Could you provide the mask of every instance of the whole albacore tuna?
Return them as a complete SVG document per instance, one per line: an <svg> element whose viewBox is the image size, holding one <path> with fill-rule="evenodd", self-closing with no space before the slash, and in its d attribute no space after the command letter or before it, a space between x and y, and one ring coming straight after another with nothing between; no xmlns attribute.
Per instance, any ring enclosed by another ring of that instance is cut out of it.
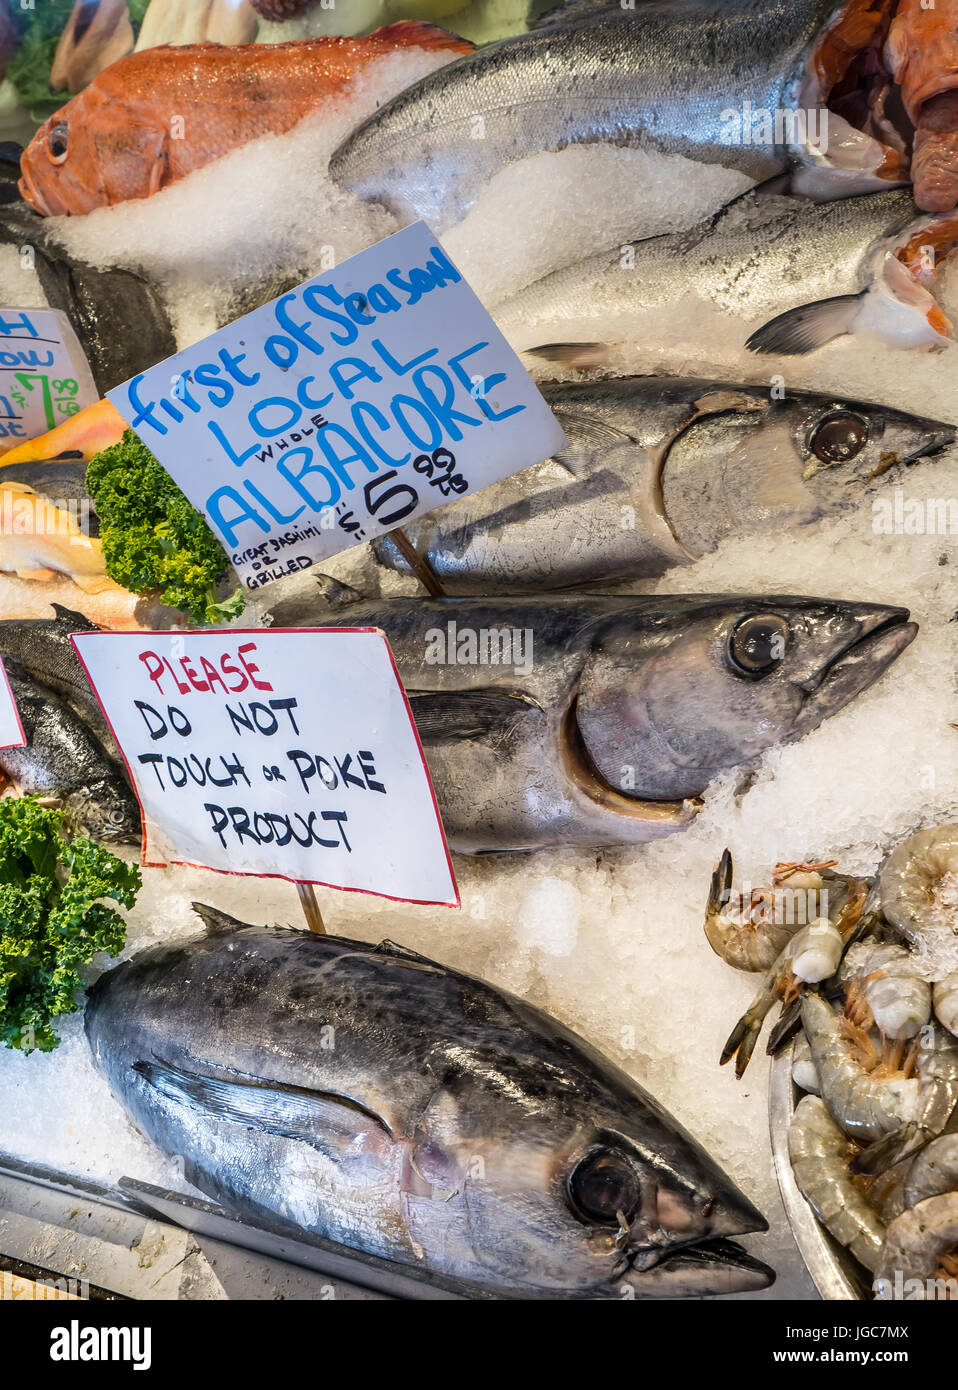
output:
<svg viewBox="0 0 958 1390"><path fill-rule="evenodd" d="M701 313L711 311L720 340L730 316L741 321L741 343L759 353L804 354L845 333L872 333L895 347L940 347L951 337L951 324L930 291L938 266L958 233L958 217L917 215L908 191L892 190L821 204L762 192L748 193L689 231L644 239L609 249L539 280L492 310L497 322L513 346L570 365L595 365L605 360L614 344L642 342L678 326L679 334L699 344L708 327Z"/></svg>
<svg viewBox="0 0 958 1390"><path fill-rule="evenodd" d="M564 588L591 582L657 576L673 565L689 563L728 537L768 527L804 525L842 510L868 506L877 490L901 485L901 467L954 441L954 427L875 405L819 394L690 378L640 377L546 386L541 390L571 443L562 454L405 524L407 535L450 593L509 593ZM397 547L388 535L375 544L382 563L409 572Z"/></svg>
<svg viewBox="0 0 958 1390"><path fill-rule="evenodd" d="M823 109L832 84L817 62L819 50L861 4L824 0L651 0L626 8L612 0L608 5L571 6L556 11L542 29L480 48L401 92L354 131L332 157L331 175L363 198L382 202L400 215L422 217L439 233L462 219L489 180L505 166L528 156L590 141L639 146L741 171L759 182L794 165L804 172L797 185L822 197L864 191L907 178L907 160L889 145ZM842 62L851 66L855 50L850 46Z"/></svg>
<svg viewBox="0 0 958 1390"><path fill-rule="evenodd" d="M592 846L650 840L684 827L698 810L693 799L722 771L755 758L775 744L799 739L873 683L917 634L906 609L815 598L714 596L607 597L594 595L426 601L419 598L370 601L329 609L315 579L269 612L275 626L375 626L386 632L417 724L449 843L456 850L474 853L576 844Z"/></svg>
<svg viewBox="0 0 958 1390"><path fill-rule="evenodd" d="M182 1162L187 1180L234 1212L281 1218L297 1227L479 1295L524 1298L611 1298L689 1296L760 1289L775 1276L726 1237L767 1228L764 1220L704 1151L627 1075L561 1024L513 995L386 942L378 946L285 928L250 926L196 904L209 930L202 939L155 947L102 976L87 996L85 1027L95 1060L138 1128Z"/></svg>

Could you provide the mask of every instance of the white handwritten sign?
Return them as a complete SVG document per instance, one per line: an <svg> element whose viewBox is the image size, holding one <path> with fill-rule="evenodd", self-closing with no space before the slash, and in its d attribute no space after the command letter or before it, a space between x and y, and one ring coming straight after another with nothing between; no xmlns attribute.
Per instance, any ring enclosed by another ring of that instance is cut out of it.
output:
<svg viewBox="0 0 958 1390"><path fill-rule="evenodd" d="M444 503L533 465L566 447L566 436L519 360L425 224L417 223L235 322L109 393L109 398L217 532L246 588L253 589L391 529Z"/></svg>
<svg viewBox="0 0 958 1390"><path fill-rule="evenodd" d="M56 310L0 308L0 452L13 447L21 440L34 438L54 428L71 415L97 400L99 396L83 351L66 314Z"/></svg>
<svg viewBox="0 0 958 1390"><path fill-rule="evenodd" d="M367 629L263 629L184 633L79 633L72 639L118 741L139 798L144 828L144 864L186 863L222 871L307 881L409 901L458 905L458 893L436 804L415 726L385 636L379 630Z"/></svg>
<svg viewBox="0 0 958 1390"><path fill-rule="evenodd" d="M26 746L26 739L18 711L3 662L0 660L0 749Z"/></svg>

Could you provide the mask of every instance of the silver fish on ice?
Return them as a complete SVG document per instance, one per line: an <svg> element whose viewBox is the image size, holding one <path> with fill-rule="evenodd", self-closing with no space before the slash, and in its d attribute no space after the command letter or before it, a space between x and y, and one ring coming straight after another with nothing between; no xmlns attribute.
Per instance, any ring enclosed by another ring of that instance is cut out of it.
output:
<svg viewBox="0 0 958 1390"><path fill-rule="evenodd" d="M558 595L530 598L365 601L329 609L317 578L311 578L268 611L274 626L377 626L386 632L418 727L449 842L455 850L474 853L575 844L591 846L648 841L686 826L697 812L696 798L718 773L756 758L777 744L799 739L870 686L913 640L917 630L906 609L837 600L792 597L686 596L619 597Z"/></svg>
<svg viewBox="0 0 958 1390"><path fill-rule="evenodd" d="M823 76L817 55L850 21L868 48L879 45L884 18L878 5L875 33L861 34L861 16L836 0L703 0L699 3L649 0L627 9L611 0L605 5L569 5L550 14L540 29L477 49L400 93L355 130L333 155L332 177L364 198L382 203L401 216L423 218L439 234L462 219L492 177L517 159L578 144L600 142L638 146L740 171L760 182L792 166L798 171L793 186L820 197L865 191L908 179L908 156L890 122L859 130L838 112L825 110L833 83ZM855 55L849 50L845 63L852 70ZM768 120L752 121L752 113L764 113Z"/></svg>
<svg viewBox="0 0 958 1390"><path fill-rule="evenodd" d="M908 191L895 190L821 204L759 192L746 194L687 232L647 238L610 249L546 276L493 309L494 318L514 348L569 365L592 366L605 361L613 344L641 342L651 332L685 322L698 343L704 332L701 310L712 313L720 336L727 316L742 321L741 342L757 353L803 355L846 333L870 333L898 347L940 347L950 339L952 326L932 294L936 273L958 232L955 214L918 215Z"/></svg>
<svg viewBox="0 0 958 1390"><path fill-rule="evenodd" d="M566 588L592 582L658 576L674 565L690 563L728 537L769 527L805 525L838 512L867 506L879 489L900 486L902 467L955 441L955 428L882 406L790 389L774 399L767 386L728 384L691 378L641 377L547 386L540 388L571 443L559 456L405 523L406 534L450 593L511 593ZM373 544L382 564L408 574L408 565L388 534Z"/></svg>
<svg viewBox="0 0 958 1390"><path fill-rule="evenodd" d="M357 1251L391 1260L464 1293L515 1298L687 1297L764 1288L775 1275L728 1238L768 1225L702 1148L629 1076L552 1018L511 994L386 942L378 946L284 928L247 925L196 904L209 930L202 939L154 948L102 976L89 993L84 1026L96 1061L136 1125L166 1153L183 1157L187 1180L241 1215L270 1215Z"/></svg>

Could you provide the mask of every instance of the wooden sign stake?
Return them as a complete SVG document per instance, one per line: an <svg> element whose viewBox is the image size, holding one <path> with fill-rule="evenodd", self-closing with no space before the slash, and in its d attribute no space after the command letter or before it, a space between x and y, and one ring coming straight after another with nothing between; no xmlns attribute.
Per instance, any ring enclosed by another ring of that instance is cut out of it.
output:
<svg viewBox="0 0 958 1390"><path fill-rule="evenodd" d="M326 934L325 926L312 884L307 882L298 882L296 886L303 911L310 931L319 934Z"/></svg>
<svg viewBox="0 0 958 1390"><path fill-rule="evenodd" d="M443 585L426 558L420 555L402 528L396 528L387 533L422 584L433 598L446 597Z"/></svg>

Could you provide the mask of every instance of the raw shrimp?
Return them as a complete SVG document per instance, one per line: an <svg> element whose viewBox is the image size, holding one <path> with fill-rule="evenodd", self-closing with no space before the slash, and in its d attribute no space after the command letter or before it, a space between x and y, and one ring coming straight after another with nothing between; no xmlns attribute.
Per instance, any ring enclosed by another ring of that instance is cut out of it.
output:
<svg viewBox="0 0 958 1390"><path fill-rule="evenodd" d="M936 983L933 988L934 1011L940 1023L952 1034L958 1036L958 971L954 971Z"/></svg>
<svg viewBox="0 0 958 1390"><path fill-rule="evenodd" d="M792 1079L802 1090L815 1096L819 1095L820 1091L817 1074L808 1041L804 1034L800 1032L793 1047L791 1069Z"/></svg>
<svg viewBox="0 0 958 1390"><path fill-rule="evenodd" d="M767 1014L777 1000L781 999L787 1004L795 998L804 983L818 983L834 974L840 963L844 942L841 931L824 917L811 923L793 936L763 980L761 989L730 1035L721 1054L720 1064L724 1065L735 1055L737 1077L741 1078L747 1067Z"/></svg>
<svg viewBox="0 0 958 1390"><path fill-rule="evenodd" d="M883 1037L899 1042L913 1037L930 1021L932 1005L930 986L918 973L911 953L904 946L869 939L851 946L843 962L840 979L846 988L846 996L860 990L871 1017Z"/></svg>
<svg viewBox="0 0 958 1390"><path fill-rule="evenodd" d="M877 1213L882 1223L886 1226L903 1212L908 1204L905 1199L904 1192L905 1178L910 1165L906 1162L895 1166L871 1180L867 1190L867 1199L869 1204Z"/></svg>
<svg viewBox="0 0 958 1390"><path fill-rule="evenodd" d="M887 1300L901 1298L920 1300L958 1297L958 1191L927 1198L906 1211L889 1225L877 1265L873 1287L877 1298Z"/></svg>
<svg viewBox="0 0 958 1390"><path fill-rule="evenodd" d="M844 876L825 873L837 861L827 861L821 864L779 863L773 872L771 886L737 894L732 893L733 866L730 851L725 849L712 875L705 921L705 933L713 950L734 968L750 972L767 971L774 965L792 937L807 923L842 907L848 896L848 886L855 881Z"/></svg>
<svg viewBox="0 0 958 1390"><path fill-rule="evenodd" d="M958 932L958 826L946 825L920 831L904 840L891 854L880 871L879 884L881 906L885 916L907 940L917 945L925 932L945 929Z"/></svg>
<svg viewBox="0 0 958 1390"><path fill-rule="evenodd" d="M725 849L712 875L705 920L705 934L713 950L735 969L753 972L770 968L801 924L776 920L777 914L769 908L771 891L732 896L731 890L733 867L729 850Z"/></svg>
<svg viewBox="0 0 958 1390"><path fill-rule="evenodd" d="M848 1167L851 1145L831 1116L820 1098L806 1094L799 1102L789 1127L788 1140L789 1155L798 1186L826 1229L870 1270L874 1270L885 1238L885 1227L849 1174Z"/></svg>
<svg viewBox="0 0 958 1390"><path fill-rule="evenodd" d="M905 1182L904 1193L906 1205L910 1207L930 1197L949 1192L958 1192L958 1134L946 1134L930 1142L914 1159L909 1168Z"/></svg>
<svg viewBox="0 0 958 1390"><path fill-rule="evenodd" d="M831 897L817 896L815 901L826 907L829 916L817 918L792 936L764 978L760 991L733 1030L722 1052L720 1064L724 1065L732 1056L736 1056L736 1074L740 1079L746 1069L766 1016L777 999L782 999L784 1006L782 1016L773 1032L769 1050L775 1050L791 1033L797 1018L795 1003L805 983L818 983L829 978L838 969L844 949L869 919L862 917L870 886L866 880L840 875L829 875ZM777 874L794 875L795 871L826 869L828 865L813 866L786 864L777 866Z"/></svg>
<svg viewBox="0 0 958 1390"><path fill-rule="evenodd" d="M915 1153L945 1129L958 1103L958 1041L943 1031L928 1027L923 1032L917 1059L919 1090L915 1115L895 1132L874 1143L855 1160L855 1171L865 1174L879 1172Z"/></svg>
<svg viewBox="0 0 958 1390"><path fill-rule="evenodd" d="M819 995L805 993L801 999L802 1019L818 1075L822 1097L836 1120L849 1136L864 1142L876 1140L900 1131L903 1125L913 1120L918 1107L919 1081L904 1075L885 1075L878 1069L869 1072L857 1056L855 1047L845 1034L844 1022Z"/></svg>

